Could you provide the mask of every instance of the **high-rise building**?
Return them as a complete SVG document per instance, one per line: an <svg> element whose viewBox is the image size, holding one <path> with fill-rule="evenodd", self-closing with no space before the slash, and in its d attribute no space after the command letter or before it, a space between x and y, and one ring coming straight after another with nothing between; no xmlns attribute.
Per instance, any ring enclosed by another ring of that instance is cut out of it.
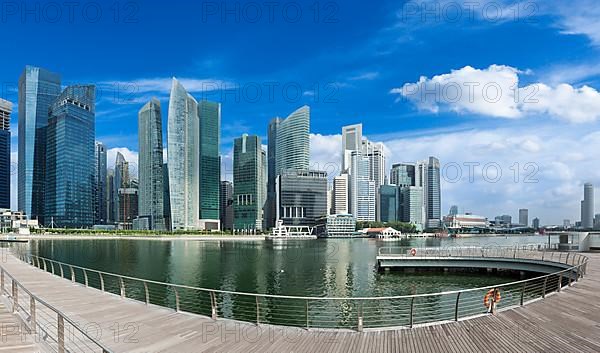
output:
<svg viewBox="0 0 600 353"><path fill-rule="evenodd" d="M581 220L582 224L582 228L587 229L592 229L594 224L593 225L594 213L594 189L593 184L589 183L584 183L584 198L582 202L582 215Z"/></svg>
<svg viewBox="0 0 600 353"><path fill-rule="evenodd" d="M262 199L264 188L262 184L266 184L266 176L263 169L264 166L261 139L256 135L251 136L244 134L243 136L234 140L233 173L233 180L234 186L233 199L234 221L233 229L240 231L251 231L263 229L263 209L266 200Z"/></svg>
<svg viewBox="0 0 600 353"><path fill-rule="evenodd" d="M138 213L140 217L147 217L149 221L148 228L162 231L166 230L164 215L164 191L163 168L163 147L161 106L159 100L154 98L142 107L138 114L138 131L139 153L138 172L139 176Z"/></svg>
<svg viewBox="0 0 600 353"><path fill-rule="evenodd" d="M376 221L376 189L375 182L371 180L369 171L370 165L369 158L362 155L362 151L352 151L350 162L350 185L349 190L350 208L351 214L355 217L357 221Z"/></svg>
<svg viewBox="0 0 600 353"><path fill-rule="evenodd" d="M362 142L362 151L363 155L369 159L369 173L370 179L374 181L377 189L382 185L386 184L386 158L384 149L384 145L381 143L374 143L365 139Z"/></svg>
<svg viewBox="0 0 600 353"><path fill-rule="evenodd" d="M424 203L423 201L424 191L422 187L415 186L401 187L401 221L416 225L418 230L423 229L424 225L423 223L424 215Z"/></svg>
<svg viewBox="0 0 600 353"><path fill-rule="evenodd" d="M95 217L94 224L104 224L108 221L107 214L107 201L106 203L107 195L107 153L106 146L100 142L95 142L95 164L96 170L95 179L94 198L93 196L95 209L94 210Z"/></svg>
<svg viewBox="0 0 600 353"><path fill-rule="evenodd" d="M415 173L416 169L414 164L403 163L399 163L393 165L390 172L390 183L399 186L416 186L415 179Z"/></svg>
<svg viewBox="0 0 600 353"><path fill-rule="evenodd" d="M133 229L133 223L135 219L139 216L139 202L138 185L134 180L130 185L130 187L123 187L118 190L119 204L119 216L118 229Z"/></svg>
<svg viewBox="0 0 600 353"><path fill-rule="evenodd" d="M171 213L170 198L169 179L168 164L164 162L162 172L163 170L163 212L165 223L165 227L167 231L171 231Z"/></svg>
<svg viewBox="0 0 600 353"><path fill-rule="evenodd" d="M118 219L114 217L116 217L119 211L115 210L118 204L115 199L118 195L118 189L115 189L116 184L115 181L115 170L111 168L107 170L107 180L106 184L107 188L106 193L106 199L107 221L108 224L113 224L117 223Z"/></svg>
<svg viewBox="0 0 600 353"><path fill-rule="evenodd" d="M342 166L341 171L344 172L350 168L351 152L361 150L362 146L362 124L356 124L352 125L346 126L342 128Z"/></svg>
<svg viewBox="0 0 600 353"><path fill-rule="evenodd" d="M47 129L46 154L45 220L54 226L69 228L91 227L94 223L94 213L93 192L96 180L95 143L95 86L89 85L68 86L50 107Z"/></svg>
<svg viewBox="0 0 600 353"><path fill-rule="evenodd" d="M500 216L496 216L495 219L496 224L499 225L510 226L512 223L512 217L509 215L502 215Z"/></svg>
<svg viewBox="0 0 600 353"><path fill-rule="evenodd" d="M327 216L327 173L322 171L305 170L295 169L288 169L282 171L278 177L277 182L277 220L282 220L284 225L295 226L302 226L315 227L319 219Z"/></svg>
<svg viewBox="0 0 600 353"><path fill-rule="evenodd" d="M519 209L519 225L524 226L528 226L528 209Z"/></svg>
<svg viewBox="0 0 600 353"><path fill-rule="evenodd" d="M168 142L167 159L169 175L169 181L171 216L172 231L199 229L199 170L200 166L199 159L199 132L198 103L177 80L173 79L169 105L167 138Z"/></svg>
<svg viewBox="0 0 600 353"><path fill-rule="evenodd" d="M400 195L401 187L396 186L397 185L391 185L384 185L380 186L379 191L379 198L380 222L395 222L401 220L401 215L399 214L401 199L401 193Z"/></svg>
<svg viewBox="0 0 600 353"><path fill-rule="evenodd" d="M114 212L113 217L114 221L119 223L122 218L120 202L119 191L122 188L130 188L129 162L125 160L123 154L117 151L114 170L112 193L111 198L112 196L113 207L112 211Z"/></svg>
<svg viewBox="0 0 600 353"><path fill-rule="evenodd" d="M265 219L266 221L265 228L273 228L275 224L276 214L276 180L278 174L276 168L277 133L281 119L277 117L271 120L268 126L267 137L268 137L267 162L268 173L267 190L267 202L265 208Z"/></svg>
<svg viewBox="0 0 600 353"><path fill-rule="evenodd" d="M310 108L307 106L303 106L291 114L285 119L280 121L277 128L275 172L278 176L283 170L292 169L296 169L307 170L309 167L310 151L310 140L309 136L310 122Z"/></svg>
<svg viewBox="0 0 600 353"><path fill-rule="evenodd" d="M348 188L349 186L349 178L348 174L342 174L339 176L334 177L333 184L333 195L332 208L331 213L335 215L342 214L349 214L350 211L348 206L349 198Z"/></svg>
<svg viewBox="0 0 600 353"><path fill-rule="evenodd" d="M61 93L61 80L59 75L44 69L30 66L26 66L19 80L18 107L18 210L24 212L29 218L36 218L43 224L45 223L43 218L44 214L46 174L46 129L48 124L49 112L50 107Z"/></svg>
<svg viewBox="0 0 600 353"><path fill-rule="evenodd" d="M224 230L233 230L233 184L229 181L221 181L220 188L220 218L221 228Z"/></svg>
<svg viewBox="0 0 600 353"><path fill-rule="evenodd" d="M203 100L198 102L199 136L199 146L200 150L199 165L199 213L200 225L202 229L218 230L220 228L219 215L220 204L219 199L219 189L221 180L220 146L221 104L209 101Z"/></svg>
<svg viewBox="0 0 600 353"><path fill-rule="evenodd" d="M426 176L425 183L426 181L425 194L426 216L426 228L437 228L441 226L441 192L440 169L440 163L438 159L430 156L426 168Z"/></svg>
<svg viewBox="0 0 600 353"><path fill-rule="evenodd" d="M540 222L539 218L534 218L532 222L532 228L537 230L538 229L540 228Z"/></svg>
<svg viewBox="0 0 600 353"><path fill-rule="evenodd" d="M11 158L10 160L11 146L10 117L12 110L12 103L2 99L0 99L0 208L9 209L11 208L11 194L10 190L11 182Z"/></svg>
<svg viewBox="0 0 600 353"><path fill-rule="evenodd" d="M449 214L449 215L454 216L458 215L458 207L457 205L453 205L450 207Z"/></svg>

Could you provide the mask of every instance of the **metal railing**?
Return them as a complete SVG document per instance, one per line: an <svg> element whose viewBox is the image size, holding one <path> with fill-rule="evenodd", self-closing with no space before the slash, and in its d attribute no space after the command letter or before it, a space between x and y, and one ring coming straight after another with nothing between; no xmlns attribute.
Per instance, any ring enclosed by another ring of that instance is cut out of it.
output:
<svg viewBox="0 0 600 353"><path fill-rule="evenodd" d="M37 343L42 344L51 351L61 353L90 352L113 353L87 331L95 331L100 336L99 329L93 330L89 327L83 328L62 312L29 291L17 280L0 265L0 295L6 296L10 303L13 314L19 315L26 327L26 332L30 333Z"/></svg>
<svg viewBox="0 0 600 353"><path fill-rule="evenodd" d="M460 320L488 313L488 308L483 305L483 299L490 291L501 294L501 300L494 302L495 309L502 310L520 306L558 292L582 278L587 269L587 257L577 254L509 248L484 250L464 249L438 249L437 256L474 256L490 257L494 254L524 259L537 259L568 264L569 268L548 275L497 285L469 289L427 294L375 297L309 297L245 293L181 285L137 278L85 268L29 254L19 254L20 259L38 268L74 282L125 298L137 300L149 305L157 305L178 311L198 314L214 319L231 319L253 323L301 327L308 329L323 328L350 329L360 331L367 328L375 329L405 327ZM393 248L383 248L379 254L410 256ZM428 249L420 249L417 254L427 254Z"/></svg>

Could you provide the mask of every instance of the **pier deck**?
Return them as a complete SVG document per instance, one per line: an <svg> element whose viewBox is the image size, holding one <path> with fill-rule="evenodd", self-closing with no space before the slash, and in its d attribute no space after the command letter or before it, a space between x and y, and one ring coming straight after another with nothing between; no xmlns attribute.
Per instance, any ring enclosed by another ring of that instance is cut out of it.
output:
<svg viewBox="0 0 600 353"><path fill-rule="evenodd" d="M209 318L183 313L126 299L63 279L24 263L8 253L0 265L32 293L55 307L83 327L92 327L97 331L96 338L114 352L241 352L245 353L258 352L340 352L452 352L456 353L473 352L523 353L534 352L600 352L600 254L585 254L590 258L587 275L573 286L547 298L525 306L501 312L494 316L488 315L462 321L410 329L359 332L330 330L310 330L244 323L221 319L214 321ZM0 341L0 352L6 349L4 341Z"/></svg>

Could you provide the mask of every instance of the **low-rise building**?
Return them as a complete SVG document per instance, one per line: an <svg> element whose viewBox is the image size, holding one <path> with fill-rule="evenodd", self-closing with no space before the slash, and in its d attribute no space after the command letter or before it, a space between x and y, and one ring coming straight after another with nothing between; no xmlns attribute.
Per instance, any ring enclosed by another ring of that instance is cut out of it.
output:
<svg viewBox="0 0 600 353"><path fill-rule="evenodd" d="M356 235L356 219L352 215L348 214L339 214L337 215L331 215L320 219L317 225L317 235L320 237L326 237L339 238L352 237Z"/></svg>
<svg viewBox="0 0 600 353"><path fill-rule="evenodd" d="M444 222L447 228L455 228L453 229L462 228L488 228L488 221L486 217L466 213L466 214L449 215L444 217Z"/></svg>

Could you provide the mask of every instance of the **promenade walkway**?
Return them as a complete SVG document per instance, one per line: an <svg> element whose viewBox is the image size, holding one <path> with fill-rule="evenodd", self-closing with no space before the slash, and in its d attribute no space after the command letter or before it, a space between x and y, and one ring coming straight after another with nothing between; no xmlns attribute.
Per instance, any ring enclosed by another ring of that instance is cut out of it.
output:
<svg viewBox="0 0 600 353"><path fill-rule="evenodd" d="M19 318L11 312L12 310L10 306L7 306L0 298L0 353L36 353L43 352L36 342L36 337L24 326Z"/></svg>
<svg viewBox="0 0 600 353"><path fill-rule="evenodd" d="M52 305L81 326L88 328L97 340L114 352L207 352L248 353L355 352L359 353L378 352L451 352L455 353L476 352L520 353L545 352L600 352L600 254L586 254L590 259L586 277L560 293L522 307L504 311L494 316L488 315L462 321L408 329L357 332L333 330L310 330L250 324L221 319L216 321L200 316L183 313L126 299L63 279L24 263L7 253L0 266L33 294ZM0 341L0 352L6 347ZM70 337L66 334L67 346Z"/></svg>

